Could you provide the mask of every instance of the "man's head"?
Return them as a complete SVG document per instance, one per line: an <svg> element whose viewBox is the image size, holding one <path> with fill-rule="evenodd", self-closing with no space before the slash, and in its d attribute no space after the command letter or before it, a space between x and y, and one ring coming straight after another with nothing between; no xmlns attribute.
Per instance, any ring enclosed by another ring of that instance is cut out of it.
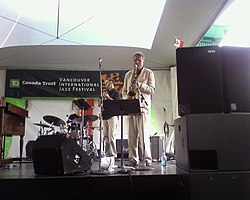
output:
<svg viewBox="0 0 250 200"><path fill-rule="evenodd" d="M141 52L135 52L133 55L134 66L136 66L139 71L141 68L143 68L144 63L144 59L145 57L143 53Z"/></svg>
<svg viewBox="0 0 250 200"><path fill-rule="evenodd" d="M108 78L104 83L107 89L109 90L113 88L114 88L114 81L115 83L114 79L110 78Z"/></svg>
<svg viewBox="0 0 250 200"><path fill-rule="evenodd" d="M82 111L76 104L74 109L77 116L82 116Z"/></svg>

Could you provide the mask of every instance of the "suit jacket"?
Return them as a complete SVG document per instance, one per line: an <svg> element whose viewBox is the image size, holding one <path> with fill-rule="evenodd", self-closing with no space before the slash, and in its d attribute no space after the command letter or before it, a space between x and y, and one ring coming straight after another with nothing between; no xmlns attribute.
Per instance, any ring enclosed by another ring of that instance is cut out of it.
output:
<svg viewBox="0 0 250 200"><path fill-rule="evenodd" d="M140 106L145 108L144 112L147 114L149 113L151 105L151 94L155 92L155 77L153 71L147 68L143 67L140 73L137 77L137 81L139 82L137 91L138 91L136 96L135 98L140 100ZM128 99L128 94L127 94L131 85L133 78L134 78L134 68L126 73L124 77L123 92L123 99Z"/></svg>

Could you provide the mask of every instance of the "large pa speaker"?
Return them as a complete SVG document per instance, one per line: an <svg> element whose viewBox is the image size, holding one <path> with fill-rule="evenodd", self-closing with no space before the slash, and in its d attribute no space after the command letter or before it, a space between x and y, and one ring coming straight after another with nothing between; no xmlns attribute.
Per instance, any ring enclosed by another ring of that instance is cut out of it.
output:
<svg viewBox="0 0 250 200"><path fill-rule="evenodd" d="M214 46L209 47L192 47L178 48L176 51L176 58L177 80L178 102L178 112L180 116L187 114L212 113L220 113L224 112L224 106L222 82L221 58L220 53L220 47Z"/></svg>
<svg viewBox="0 0 250 200"><path fill-rule="evenodd" d="M250 64L250 48L240 47L233 47L227 46L223 47L213 46L208 46L204 47L193 47L177 48L176 53L177 81L178 99L178 111L180 116L187 114L218 113L250 112Z"/></svg>
<svg viewBox="0 0 250 200"><path fill-rule="evenodd" d="M35 174L54 175L58 175L71 174L77 172L82 172L86 171L90 169L92 164L91 159L80 147L72 138L68 138L65 134L60 134L58 135L47 135L39 136L36 140L33 146L32 152L33 164Z"/></svg>
<svg viewBox="0 0 250 200"><path fill-rule="evenodd" d="M177 168L190 172L201 171L250 171L250 157L247 152L250 150L250 136L249 132L250 128L250 113L228 113L226 114L189 114L176 119L174 123L175 131L175 144L176 164Z"/></svg>
<svg viewBox="0 0 250 200"><path fill-rule="evenodd" d="M221 55L222 75L224 95L224 100L226 107L226 112L250 112L250 54L250 48L242 47L234 47L226 46L221 48Z"/></svg>

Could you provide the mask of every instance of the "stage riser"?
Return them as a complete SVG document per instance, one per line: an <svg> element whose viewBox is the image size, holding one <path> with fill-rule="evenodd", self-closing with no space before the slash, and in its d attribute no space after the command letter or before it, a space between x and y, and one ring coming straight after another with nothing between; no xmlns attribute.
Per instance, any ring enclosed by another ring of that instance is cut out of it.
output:
<svg viewBox="0 0 250 200"><path fill-rule="evenodd" d="M239 172L233 172L231 173L210 173L198 174L192 173L189 175L190 183L190 200L224 200L222 199L229 200L250 200L250 172L245 173Z"/></svg>
<svg viewBox="0 0 250 200"><path fill-rule="evenodd" d="M41 176L35 179L20 179L16 180L12 179L4 180L0 179L1 199L9 199L16 200L20 199L31 200L53 200L58 199L63 200L76 199L98 199L121 200L140 199L144 196L144 199L150 199L161 198L163 193L167 194L167 200L188 200L188 193L187 188L183 187L183 186L178 175L171 175L134 175L122 174L124 175L106 176L78 176L68 176L60 177L50 176L52 177Z"/></svg>

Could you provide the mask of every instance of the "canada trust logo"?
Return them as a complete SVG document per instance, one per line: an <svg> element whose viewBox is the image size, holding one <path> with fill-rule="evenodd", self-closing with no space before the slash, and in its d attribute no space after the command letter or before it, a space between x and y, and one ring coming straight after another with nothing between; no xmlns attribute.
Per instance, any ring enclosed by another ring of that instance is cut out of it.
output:
<svg viewBox="0 0 250 200"><path fill-rule="evenodd" d="M9 87L12 88L20 88L20 79L10 79L10 83Z"/></svg>

